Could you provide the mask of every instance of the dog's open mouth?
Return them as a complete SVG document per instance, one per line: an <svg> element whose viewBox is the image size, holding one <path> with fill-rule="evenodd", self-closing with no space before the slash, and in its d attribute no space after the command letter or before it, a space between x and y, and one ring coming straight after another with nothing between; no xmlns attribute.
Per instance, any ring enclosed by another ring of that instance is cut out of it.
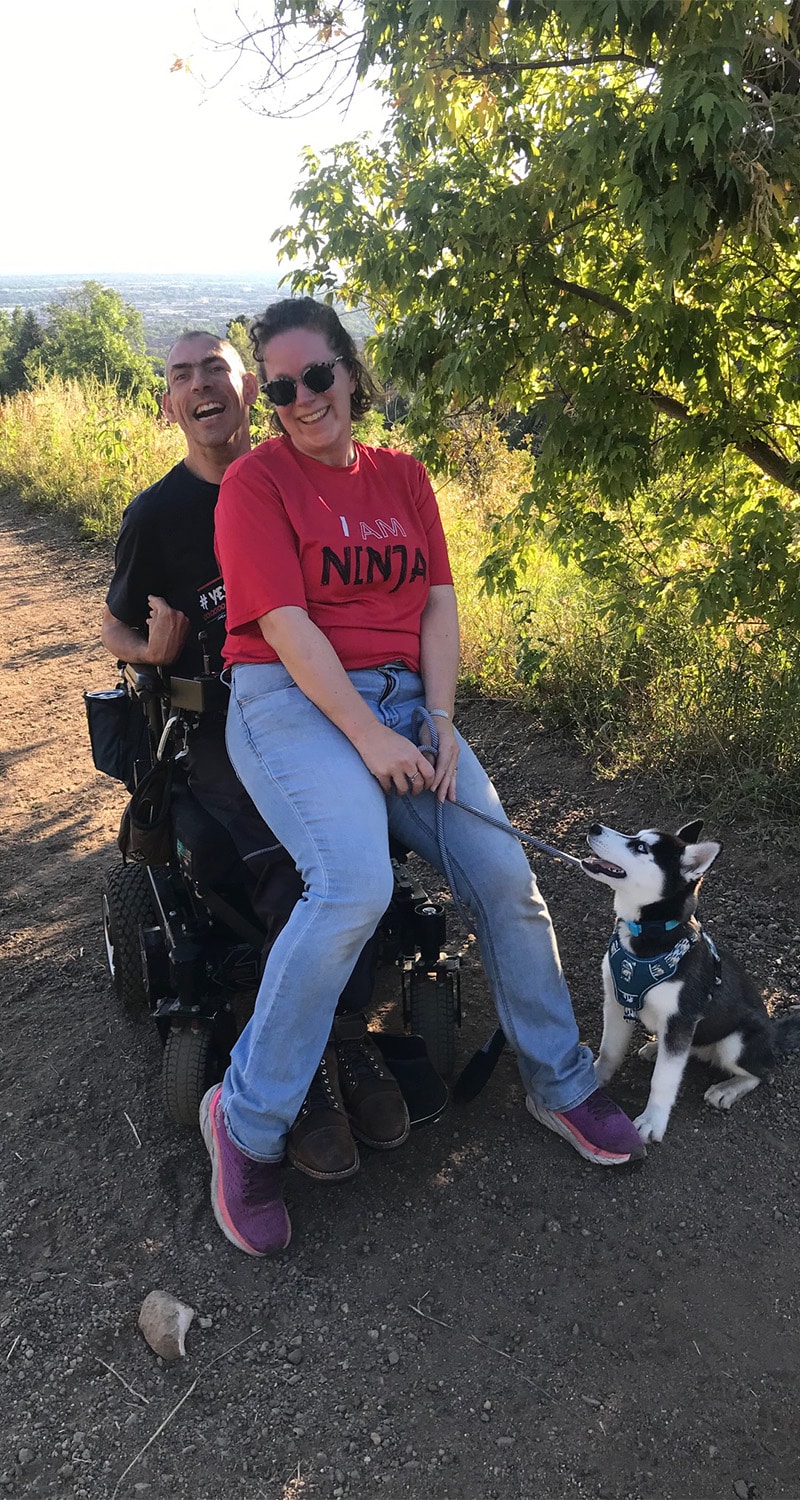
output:
<svg viewBox="0 0 800 1500"><path fill-rule="evenodd" d="M626 871L620 867L602 859L595 855L590 855L581 861L583 867L589 874L604 875L609 878L618 879L626 878Z"/></svg>

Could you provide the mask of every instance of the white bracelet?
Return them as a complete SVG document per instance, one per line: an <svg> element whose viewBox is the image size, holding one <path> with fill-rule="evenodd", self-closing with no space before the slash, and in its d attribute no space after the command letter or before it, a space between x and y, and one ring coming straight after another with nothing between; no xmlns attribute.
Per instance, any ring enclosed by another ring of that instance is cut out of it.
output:
<svg viewBox="0 0 800 1500"><path fill-rule="evenodd" d="M439 717L445 719L450 720L451 716L447 711L436 708L432 708L425 710L433 717Z"/></svg>

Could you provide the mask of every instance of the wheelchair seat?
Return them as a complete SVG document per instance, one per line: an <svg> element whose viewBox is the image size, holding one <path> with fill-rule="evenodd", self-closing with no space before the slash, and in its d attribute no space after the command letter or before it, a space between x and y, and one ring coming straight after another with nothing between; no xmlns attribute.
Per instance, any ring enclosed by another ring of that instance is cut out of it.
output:
<svg viewBox="0 0 800 1500"><path fill-rule="evenodd" d="M198 802L187 784L175 781L172 791L172 815L176 849L181 868L189 880L200 889L250 884L249 875L228 831L219 821Z"/></svg>
<svg viewBox="0 0 800 1500"><path fill-rule="evenodd" d="M168 825L168 857L124 861L108 871L103 890L103 928L110 973L123 1004L148 1008L163 1043L162 1087L167 1113L175 1124L196 1124L200 1102L209 1086L222 1077L241 1024L252 1009L266 933L255 907L256 879L234 844L229 828L199 803L187 780L186 742L206 713L219 714L228 694L218 679L180 679L128 665L114 694L85 695L95 765L133 790L158 763L172 768L162 821ZM440 1075L453 1072L455 1029L461 1019L459 961L444 952L444 912L406 867L407 850L391 840L394 896L381 925L381 953L401 969L403 1023L411 1036L376 1032L387 1067L397 1077L415 1125L439 1118L449 1095ZM122 732L134 731L136 756L144 739L144 752L133 768L128 744L125 755L99 756L96 718L101 716L113 749Z"/></svg>

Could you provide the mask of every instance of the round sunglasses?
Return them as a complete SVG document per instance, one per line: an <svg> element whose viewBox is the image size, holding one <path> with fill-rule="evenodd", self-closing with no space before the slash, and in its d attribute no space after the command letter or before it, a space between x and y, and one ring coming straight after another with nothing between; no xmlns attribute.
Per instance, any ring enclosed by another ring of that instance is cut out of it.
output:
<svg viewBox="0 0 800 1500"><path fill-rule="evenodd" d="M274 406L281 407L291 405L296 400L298 380L313 394L323 394L331 388L335 380L334 366L343 360L344 356L339 356L331 361L311 364L301 374L297 380L289 377L280 377L262 384L260 388Z"/></svg>

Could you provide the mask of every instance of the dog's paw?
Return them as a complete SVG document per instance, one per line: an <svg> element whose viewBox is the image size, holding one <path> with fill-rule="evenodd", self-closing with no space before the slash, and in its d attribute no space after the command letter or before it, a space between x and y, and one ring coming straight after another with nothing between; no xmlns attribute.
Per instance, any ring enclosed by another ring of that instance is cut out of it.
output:
<svg viewBox="0 0 800 1500"><path fill-rule="evenodd" d="M658 1044L657 1040L651 1039L638 1049L638 1056L645 1061L651 1061L656 1058L658 1050Z"/></svg>
<svg viewBox="0 0 800 1500"><path fill-rule="evenodd" d="M704 1100L711 1106L720 1110L729 1110L741 1091L734 1085L732 1089L730 1081L712 1085L705 1091Z"/></svg>
<svg viewBox="0 0 800 1500"><path fill-rule="evenodd" d="M664 1136L668 1120L668 1114L662 1109L654 1106L648 1105L643 1113L634 1120L634 1125L645 1144L651 1142L660 1142Z"/></svg>

